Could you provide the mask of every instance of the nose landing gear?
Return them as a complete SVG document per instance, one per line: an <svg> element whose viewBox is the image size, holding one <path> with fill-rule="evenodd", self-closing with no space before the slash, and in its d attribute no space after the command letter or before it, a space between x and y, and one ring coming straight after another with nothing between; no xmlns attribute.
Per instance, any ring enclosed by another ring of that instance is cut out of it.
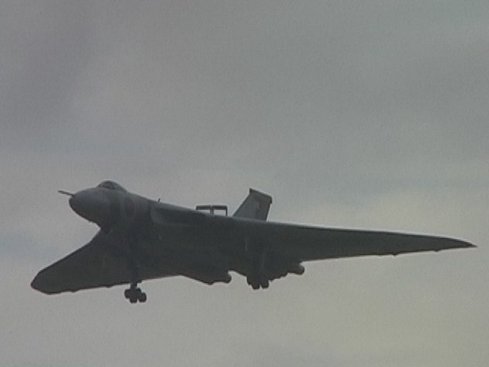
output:
<svg viewBox="0 0 489 367"><path fill-rule="evenodd" d="M124 290L124 295L126 299L128 299L131 304L138 303L136 302L145 303L147 299L147 295L138 287L137 288L137 283L132 283L129 289Z"/></svg>

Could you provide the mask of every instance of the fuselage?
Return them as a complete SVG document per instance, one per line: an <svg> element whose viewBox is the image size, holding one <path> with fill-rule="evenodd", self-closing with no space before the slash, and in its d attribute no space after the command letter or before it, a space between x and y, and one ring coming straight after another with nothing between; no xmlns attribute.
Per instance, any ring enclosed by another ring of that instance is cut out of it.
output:
<svg viewBox="0 0 489 367"><path fill-rule="evenodd" d="M69 201L70 206L76 213L90 222L97 224L104 232L120 238L118 245L124 253L132 253L142 269L150 269L153 262L166 263L166 272L196 277L202 274L209 274L209 280L219 278L220 273L225 280L230 269L241 273L245 272L244 265L231 263L228 259L237 258L236 250L245 246L236 246L237 238L232 218L212 215L212 221L208 219L210 215L189 209L155 201L130 192L110 181L105 181L96 187L83 190L73 194ZM214 232L212 223L227 227L227 231ZM198 269L198 274L189 274L190 269ZM150 277L160 277L162 273L158 271ZM199 264L206 264L204 269L199 269ZM223 242L232 246L222 246Z"/></svg>

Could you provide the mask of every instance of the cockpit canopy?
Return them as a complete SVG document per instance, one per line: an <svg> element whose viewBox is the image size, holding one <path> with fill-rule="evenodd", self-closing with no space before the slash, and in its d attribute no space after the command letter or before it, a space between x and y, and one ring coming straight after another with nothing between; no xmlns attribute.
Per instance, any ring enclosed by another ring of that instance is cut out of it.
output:
<svg viewBox="0 0 489 367"><path fill-rule="evenodd" d="M127 190L122 187L122 186L115 182L113 181L108 180L101 182L97 187L118 191L127 192Z"/></svg>

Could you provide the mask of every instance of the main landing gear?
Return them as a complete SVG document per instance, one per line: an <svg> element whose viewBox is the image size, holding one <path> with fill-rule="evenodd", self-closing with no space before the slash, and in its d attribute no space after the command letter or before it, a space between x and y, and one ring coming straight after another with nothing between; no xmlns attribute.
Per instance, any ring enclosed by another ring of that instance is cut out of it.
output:
<svg viewBox="0 0 489 367"><path fill-rule="evenodd" d="M131 280L130 287L124 291L124 295L126 299L128 299L131 304L134 304L138 302L143 303L147 302L147 295L137 286L141 279L139 275L139 265L138 260L137 237L129 237L127 245L128 252L127 253L127 263L128 269L131 274Z"/></svg>
<svg viewBox="0 0 489 367"><path fill-rule="evenodd" d="M270 281L266 277L264 273L260 273L262 274L254 274L251 276L247 276L247 284L251 286L253 290L257 290L261 288L266 290L269 286Z"/></svg>
<svg viewBox="0 0 489 367"><path fill-rule="evenodd" d="M145 303L147 299L147 295L138 287L137 288L137 283L132 283L129 289L124 290L124 295L126 299L128 299L131 304L138 303L136 302Z"/></svg>
<svg viewBox="0 0 489 367"><path fill-rule="evenodd" d="M249 268L247 278L247 283L255 290L262 288L265 289L269 288L270 280L274 278L269 278L269 274L267 274L267 261L270 254L265 246L260 245L250 246L246 241L246 251L250 260L249 261Z"/></svg>

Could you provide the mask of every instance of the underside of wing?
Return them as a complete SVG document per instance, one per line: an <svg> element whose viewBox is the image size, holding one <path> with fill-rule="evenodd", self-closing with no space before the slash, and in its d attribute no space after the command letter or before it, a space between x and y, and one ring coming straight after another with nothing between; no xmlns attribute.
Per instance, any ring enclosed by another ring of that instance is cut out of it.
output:
<svg viewBox="0 0 489 367"><path fill-rule="evenodd" d="M315 260L375 255L392 255L428 251L439 251L448 249L476 247L468 242L450 238L389 232L337 229L291 225L278 223L241 220L238 225L243 239L245 251L235 265L236 270L247 277L247 282L253 289L268 288L270 281L285 276L290 273L301 274L305 271L300 262Z"/></svg>
<svg viewBox="0 0 489 367"><path fill-rule="evenodd" d="M475 247L470 243L455 239L442 237L386 232L309 227L303 226L263 222L265 223L247 223L250 238L255 242L259 242L275 252L284 254L288 257L301 261L374 255L396 255L406 253L429 251L439 251L449 249Z"/></svg>
<svg viewBox="0 0 489 367"><path fill-rule="evenodd" d="M109 287L121 284L130 283L132 279L132 275L128 265L127 257L121 251L117 239L100 231L89 243L60 260L40 271L31 283L32 287L44 293L51 294L65 292L69 291L73 292L84 289L103 287ZM141 279L147 279L172 275L167 274L163 271L159 272L154 270L142 269Z"/></svg>

